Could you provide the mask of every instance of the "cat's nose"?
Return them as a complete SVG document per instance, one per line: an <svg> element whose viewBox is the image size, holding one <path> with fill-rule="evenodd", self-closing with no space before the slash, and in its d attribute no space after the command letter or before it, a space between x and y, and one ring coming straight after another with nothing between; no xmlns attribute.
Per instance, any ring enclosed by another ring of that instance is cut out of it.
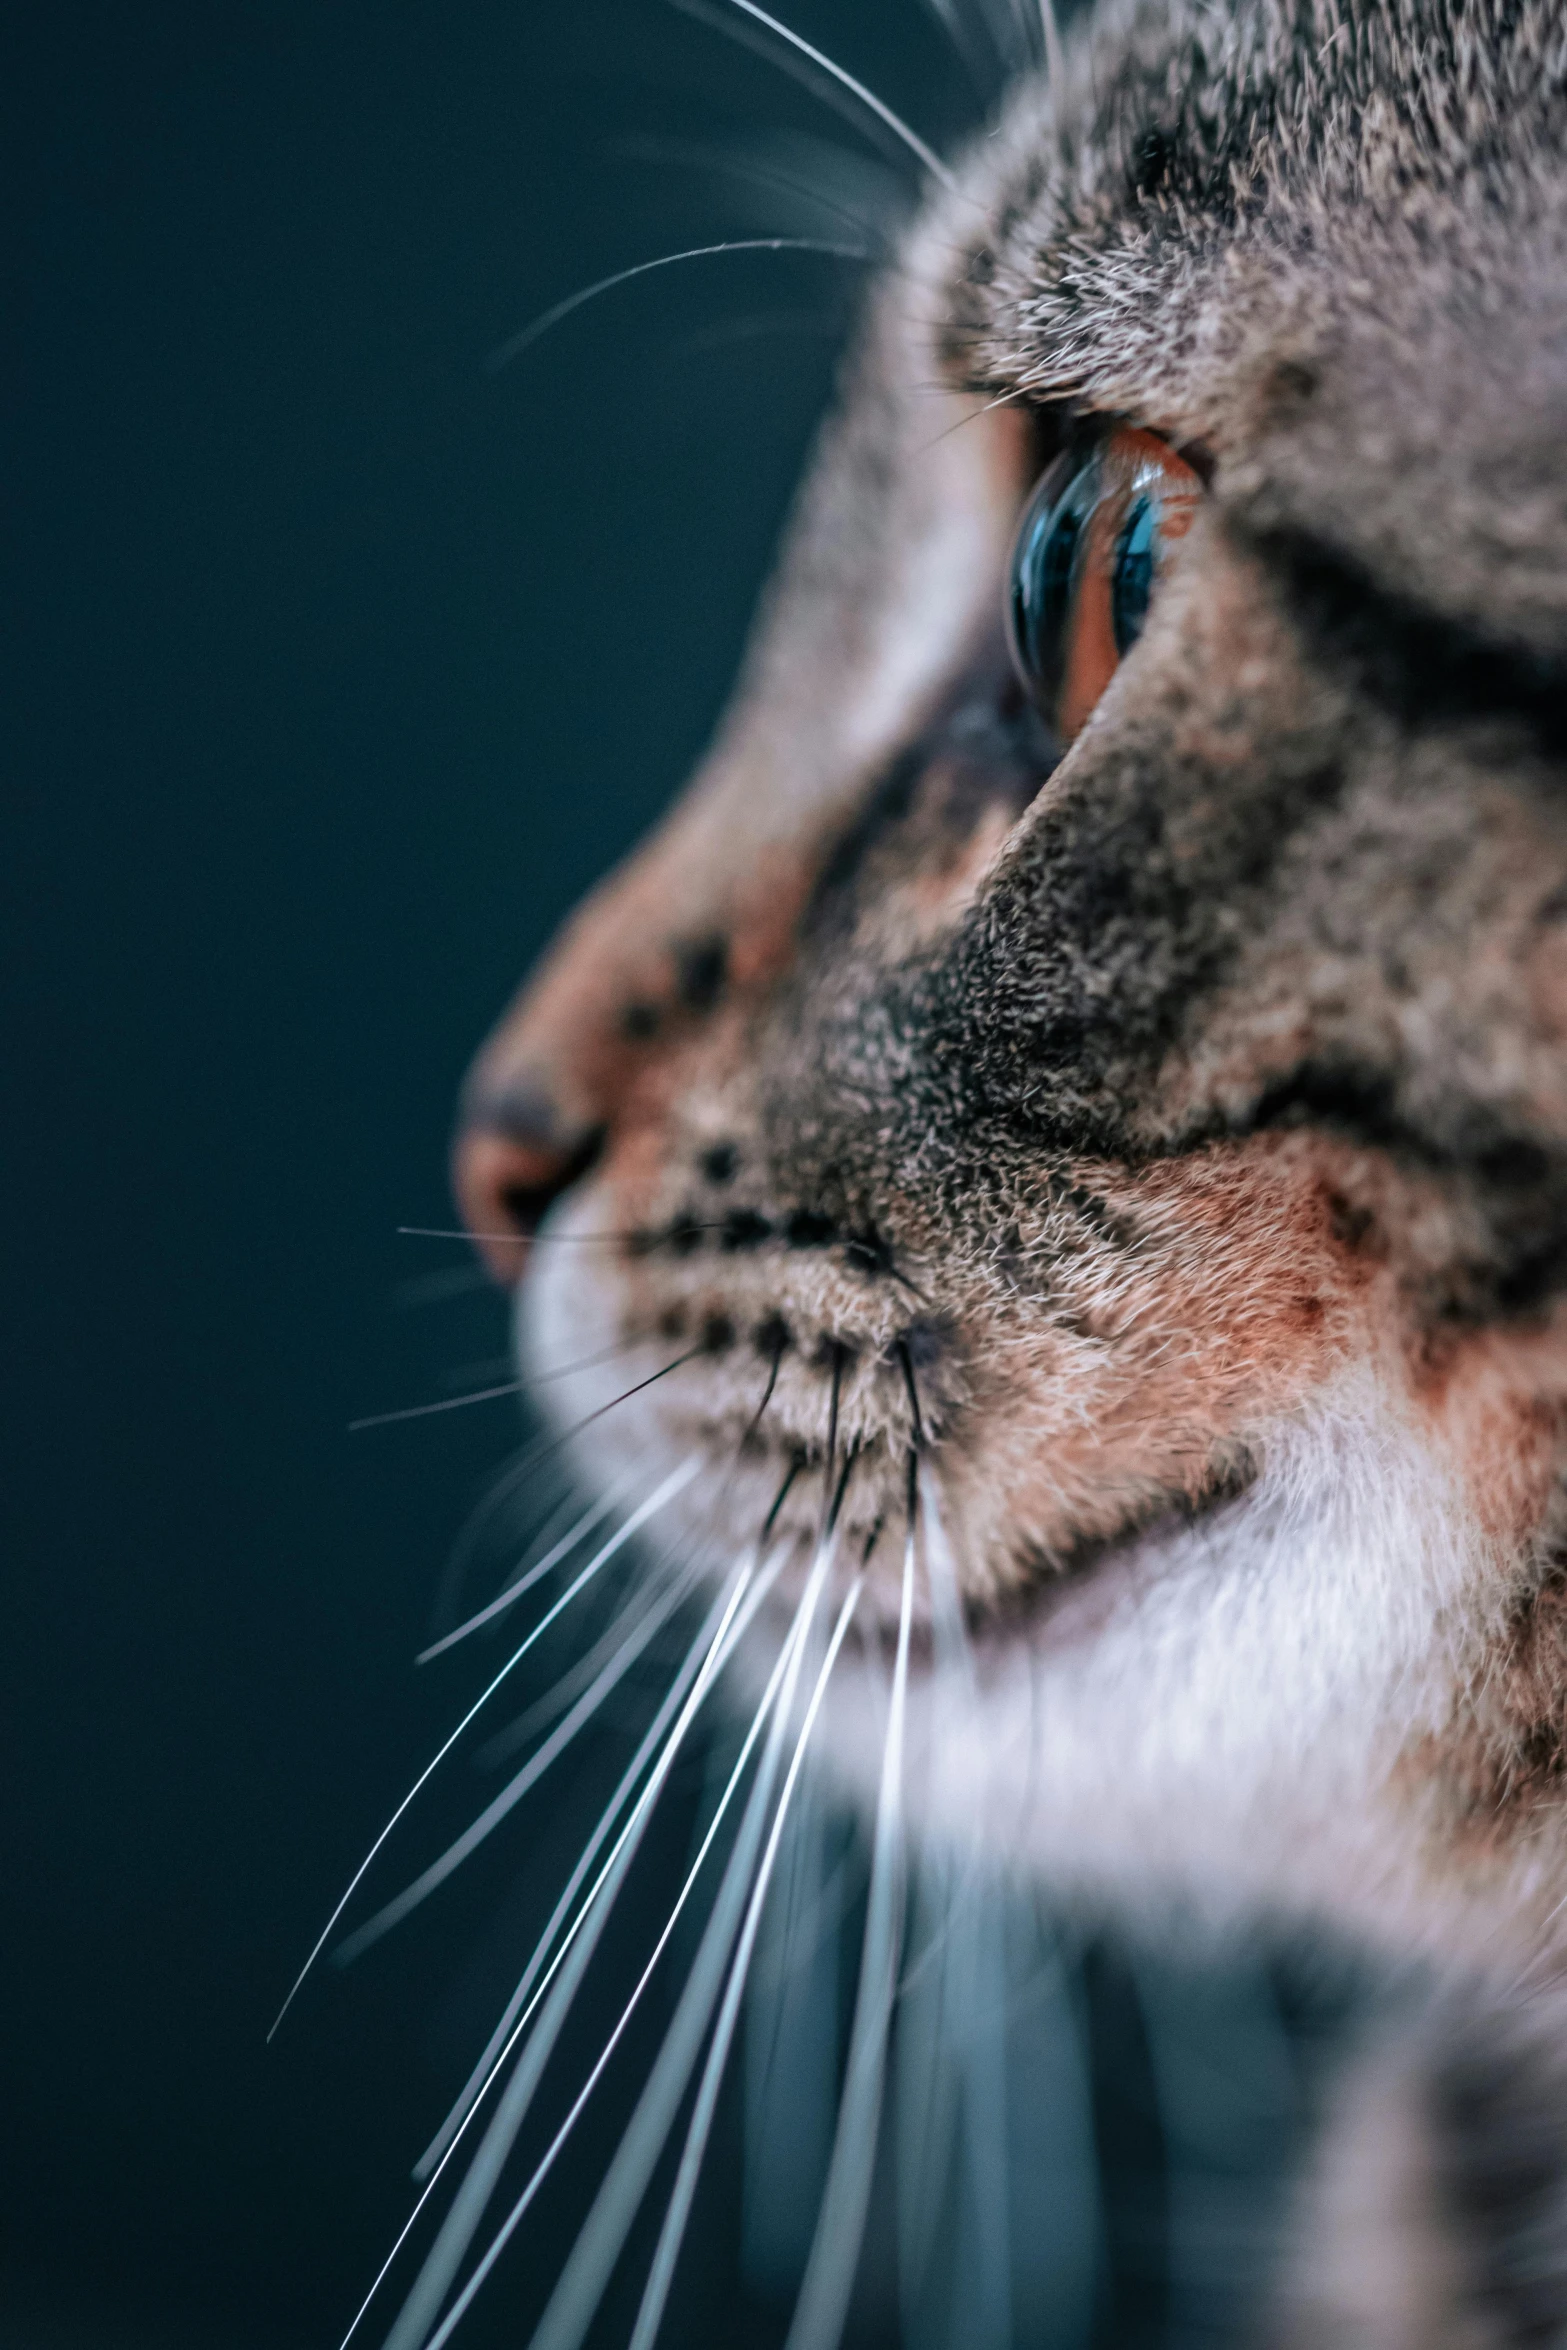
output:
<svg viewBox="0 0 1567 2350"><path fill-rule="evenodd" d="M557 1112L542 1088L514 1082L502 1091L470 1087L453 1150L452 1184L465 1226L495 1278L508 1286L521 1278L530 1240L551 1203L589 1168L599 1151L602 1129L571 1127Z"/></svg>

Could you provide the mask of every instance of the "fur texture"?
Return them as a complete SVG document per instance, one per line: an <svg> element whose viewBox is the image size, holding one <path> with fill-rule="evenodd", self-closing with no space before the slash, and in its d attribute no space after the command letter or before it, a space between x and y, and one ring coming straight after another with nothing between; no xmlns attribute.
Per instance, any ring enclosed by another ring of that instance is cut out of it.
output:
<svg viewBox="0 0 1567 2350"><path fill-rule="evenodd" d="M481 1058L467 1094L464 1197L510 1272L552 1197L551 1233L621 1237L546 1251L525 1285L525 1342L547 1360L618 1343L622 1359L553 1393L586 1410L688 1345L702 1354L623 1408L616 1438L666 1467L697 1450L689 1524L720 1560L757 1531L791 1458L821 1466L835 1394L848 1533L864 1543L899 1509L917 1398L931 1540L945 1544L976 1643L965 1702L910 1690L910 1783L928 1834L994 1848L1096 1902L1331 1917L1383 1942L1521 1980L1567 1946L1562 1462L1567 1394L1567 22L1560 0L1381 0L1212 7L1101 7L1053 87L1026 87L914 225L868 315L729 716L705 768L662 832L588 904ZM1099 415L1145 425L1188 453L1208 494L1141 638L1064 756L1008 667L999 618L1008 546L1029 487L1068 434ZM853 1783L874 1780L877 1707L851 1677L828 1703L829 1750ZM800 1478L779 1523L808 1537L821 1480ZM886 1543L871 1567L890 1624L897 1584Z"/></svg>

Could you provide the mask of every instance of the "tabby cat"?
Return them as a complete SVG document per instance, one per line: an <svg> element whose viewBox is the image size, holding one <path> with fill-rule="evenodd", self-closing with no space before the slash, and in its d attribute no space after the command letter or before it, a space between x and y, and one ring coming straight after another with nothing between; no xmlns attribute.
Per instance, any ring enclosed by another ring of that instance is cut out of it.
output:
<svg viewBox="0 0 1567 2350"><path fill-rule="evenodd" d="M1316 1921L1441 1979L1421 2020L1366 2052L1306 2182L1277 2338L1390 2346L1567 2340L1567 2014L1551 2003L1567 1921L1567 7L1554 0L1106 0L1012 90L996 131L943 164L875 291L717 744L666 825L587 902L477 1060L455 1161L465 1217L519 1300L523 1363L605 1357L562 1387L588 1485L634 1454L671 1529L722 1579L744 1554L770 1562L756 1687L795 1641L776 1719L814 1704L811 1763L877 1818L882 1967L897 1970L893 1847L990 1856L1093 1914ZM829 2339L844 2293L819 2275L801 2339Z"/></svg>

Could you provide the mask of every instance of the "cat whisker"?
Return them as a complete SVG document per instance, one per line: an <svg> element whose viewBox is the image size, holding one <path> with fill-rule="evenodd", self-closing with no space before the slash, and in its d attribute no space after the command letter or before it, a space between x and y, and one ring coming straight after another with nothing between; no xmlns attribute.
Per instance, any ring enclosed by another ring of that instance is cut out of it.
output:
<svg viewBox="0 0 1567 2350"><path fill-rule="evenodd" d="M911 1426L911 1447L909 1457L909 1515L912 1523L916 1514L918 1457L924 1446L923 1419L918 1394L912 1355L906 1338L900 1338L896 1343L895 1351L905 1383Z"/></svg>
<svg viewBox="0 0 1567 2350"><path fill-rule="evenodd" d="M842 1483L834 1491L834 1473L837 1457L842 1380L846 1359L846 1349L841 1342L833 1341L831 1351L831 1377L826 1448L823 1467L823 1513L818 1547L825 1547L835 1524L853 1462L852 1453L843 1473Z"/></svg>
<svg viewBox="0 0 1567 2350"><path fill-rule="evenodd" d="M539 1697L502 1729L492 1733L472 1757L478 1769L491 1770L510 1760L538 1733L556 1720L595 1677L633 1623L640 1624L646 1605L657 1605L661 1596L656 1590L650 1602L640 1586L632 1601L616 1615L600 1638Z"/></svg>
<svg viewBox="0 0 1567 2350"><path fill-rule="evenodd" d="M1059 97L1064 77L1064 54L1055 0L1038 0L1048 84L1053 101Z"/></svg>
<svg viewBox="0 0 1567 2350"><path fill-rule="evenodd" d="M521 1393L525 1383L515 1378L502 1383L441 1400L360 1417L347 1423L347 1433L357 1433L380 1427L433 1416Z"/></svg>
<svg viewBox="0 0 1567 2350"><path fill-rule="evenodd" d="M1026 19L1019 0L977 0L978 10L1009 81L1032 60L1032 44Z"/></svg>
<svg viewBox="0 0 1567 2350"><path fill-rule="evenodd" d="M834 81L878 121L918 160L923 171L949 194L957 192L957 181L939 157L885 102L837 62L756 4L756 0L728 0L728 5L756 23ZM689 0L674 0L674 4L711 22L707 11L692 8Z"/></svg>
<svg viewBox="0 0 1567 2350"><path fill-rule="evenodd" d="M996 95L997 77L993 70L988 70L974 41L962 10L952 5L952 0L925 0L929 11L947 37L962 63L975 94L982 105L988 106Z"/></svg>
<svg viewBox="0 0 1567 2350"><path fill-rule="evenodd" d="M864 217L806 180L768 164L728 152L722 148L672 140L637 138L616 142L616 152L633 160L679 165L737 177L754 185L803 197L873 242L881 237L881 225ZM842 156L848 151L834 148L833 153Z"/></svg>
<svg viewBox="0 0 1567 2350"><path fill-rule="evenodd" d="M759 312L722 321L663 346L690 358L773 337L816 337L824 340L841 338L845 330L845 320L820 311L796 311Z"/></svg>
<svg viewBox="0 0 1567 2350"><path fill-rule="evenodd" d="M766 1895L772 1878L784 1826L828 1681L865 1585L859 1573L844 1596L798 1735L752 1890L688 2131L679 2169L628 2350L652 2350L683 2238L732 2040Z"/></svg>
<svg viewBox="0 0 1567 2350"><path fill-rule="evenodd" d="M614 1899L611 1880L623 1857L627 1860L709 1688L744 1635L776 1581L786 1554L782 1551L757 1575L754 1548L737 1572L736 1583L719 1598L577 1862L514 1993L461 2094L414 2172L421 2179L440 2163L532 2015L568 1950L595 1908ZM657 1760L604 1864L541 1981L538 1976L581 1887L651 1757ZM661 1744L683 1702L685 1706L666 1743ZM691 1676L701 1667L701 1679L693 1689Z"/></svg>
<svg viewBox="0 0 1567 2350"><path fill-rule="evenodd" d="M607 292L650 273L696 259L746 252L800 252L873 266L879 256L861 247L805 237L769 237L725 240L656 257L614 272L556 303L495 350L487 364L492 374L512 363L567 317ZM501 1237L515 1244L519 1236L514 1232Z"/></svg>
<svg viewBox="0 0 1567 2350"><path fill-rule="evenodd" d="M574 1525L495 1598L461 1624L419 1652L415 1663L422 1665L439 1656L505 1611L566 1557L616 1507L621 1488L614 1486L579 1516Z"/></svg>
<svg viewBox="0 0 1567 2350"><path fill-rule="evenodd" d="M882 2107L887 2048L900 1964L904 1925L903 1746L913 1604L918 1485L915 1457L911 1450L908 1506L897 1640L875 1822L866 1922L845 2082L819 2220L785 2350L835 2350L846 2317L868 2207Z"/></svg>
<svg viewBox="0 0 1567 2350"><path fill-rule="evenodd" d="M543 1634L614 1553L607 1545L570 1585L498 1671L410 1787L366 1853L308 1955L267 2034L268 2042L274 2037L357 1888L412 1803L485 1705ZM670 1474L613 1539L615 1548L684 1488L701 1467L700 1455L692 1455Z"/></svg>
<svg viewBox="0 0 1567 2350"><path fill-rule="evenodd" d="M622 1876L635 1851L637 1825L650 1813L653 1796L646 1787L633 1815L531 2001L527 1996L601 1844L691 1685L692 1676L701 1671L704 1678L659 1760L652 1793L661 1785L712 1672L706 1671L716 1656L721 1669L732 1624L738 1638L744 1619L735 1619L755 1562L748 1558L716 1601L579 1862L491 2039L435 2140L415 2167L414 2177L424 2186L343 2338L343 2350L361 2323L480 2104L585 1925L590 1931L579 1944L567 1991L559 1991L532 2044L530 2058L553 2046L552 2022L556 2011L563 2020L572 1993L596 1944L595 1905L601 1921L609 1915L618 1878L603 1901L599 1895L618 1865ZM424 2323L433 2317L450 2279L449 2273L428 2302ZM423 2271L414 2294L427 2283Z"/></svg>
<svg viewBox="0 0 1567 2350"><path fill-rule="evenodd" d="M689 1592L693 1578L691 1571L675 1577L627 1630L623 1622L614 1630L612 1654L554 1731L464 1831L400 1893L339 1946L334 1954L337 1964L349 1965L404 1919L463 1863L528 1793L594 1715Z"/></svg>
<svg viewBox="0 0 1567 2350"><path fill-rule="evenodd" d="M931 1606L935 1666L934 1693L938 1709L972 1702L974 1687L973 1656L964 1615L956 1566L940 1512L933 1476L927 1464L918 1473L921 1518L925 1539L926 1582ZM942 1864L942 1920L903 1982L905 1994L923 1971L936 1962L950 1972L946 1948L966 1914L970 1897L983 1881L982 1865L976 1857ZM949 1732L938 1722L934 1743L941 1744Z"/></svg>
<svg viewBox="0 0 1567 2350"><path fill-rule="evenodd" d="M507 1575L525 1572L581 1510L582 1496L572 1487L561 1489L553 1506L545 1510L521 1540L515 1563L504 1570ZM431 1623L439 1625L451 1621L450 1587L463 1556L460 1540L448 1557L441 1588L432 1611ZM605 1495L625 1493L638 1478L638 1463L605 1482ZM517 1456L513 1456L502 1476L508 1473ZM481 1512L487 1506L488 1496L478 1505Z"/></svg>
<svg viewBox="0 0 1567 2350"><path fill-rule="evenodd" d="M449 1559L445 1578L446 1588L460 1587L468 1563L496 1514L510 1502L520 1488L542 1464L555 1456L588 1426L706 1351L702 1342L683 1351L643 1379L563 1429L545 1431L524 1447L497 1479L472 1514Z"/></svg>
<svg viewBox="0 0 1567 2350"><path fill-rule="evenodd" d="M348 1432L353 1433L426 1417L523 1392L528 1383L520 1378L463 1395L364 1417L348 1422ZM570 1430L553 1434L541 1441L537 1457L542 1457L568 1440L597 1417L687 1361L705 1349L699 1345L688 1350L658 1371L575 1424Z"/></svg>
<svg viewBox="0 0 1567 2350"><path fill-rule="evenodd" d="M923 446L922 455L940 446L946 439L987 416L998 408L1019 406L1018 392L1014 386L977 408L969 411L945 427ZM948 391L950 387L934 386L936 391Z"/></svg>
<svg viewBox="0 0 1567 2350"><path fill-rule="evenodd" d="M761 1398L741 1438L736 1457L743 1454L746 1446L759 1428L775 1392L785 1348L781 1342L773 1348L766 1384ZM768 1522L769 1530L783 1504L799 1465L796 1461L774 1503Z"/></svg>
<svg viewBox="0 0 1567 2350"><path fill-rule="evenodd" d="M588 1369L598 1367L630 1350L625 1343L617 1342L567 1363L552 1366L542 1371L528 1371L523 1382L526 1391L531 1392L534 1388L554 1383Z"/></svg>
<svg viewBox="0 0 1567 2350"><path fill-rule="evenodd" d="M392 1292L391 1301L394 1308L401 1311L439 1304L474 1293L490 1286L492 1277L481 1265L465 1265L448 1271L418 1276L398 1283Z"/></svg>
<svg viewBox="0 0 1567 2350"><path fill-rule="evenodd" d="M483 1763L504 1759L536 1727L552 1718L593 1674L618 1633L614 1628L552 1691L491 1740L478 1758ZM622 1487L615 1487L542 1559L465 1624L423 1652L416 1661L423 1664L513 1602L578 1542L587 1528L607 1514ZM783 1348L775 1349L764 1393L737 1446L735 1458L719 1490L719 1501L727 1492L749 1442L760 1425L775 1389ZM764 1522L757 1550L766 1542L803 1463L798 1456L790 1464Z"/></svg>
<svg viewBox="0 0 1567 2350"><path fill-rule="evenodd" d="M708 1653L714 1665L691 1691L675 1731L670 1735L654 1775L624 1826L592 1892L579 1910L573 1933L587 1925L569 1966L563 1971L537 2029L492 2118L485 2137L386 2346L386 2350L417 2350L437 2313L469 2245L536 2086L610 1907L600 1889L617 1889L635 1848L635 1840L705 1691L740 1634L738 1622L731 1636L721 1629ZM734 1905L733 1882L742 1896L750 1865L740 1866L741 1853L758 1810L758 1791L770 1787L769 1760L779 1743L777 1707L791 1705L801 1645L819 1583L814 1577L802 1598L735 1765L725 1797L725 1808L740 1783L758 1737L770 1718L774 1725L742 1822L735 1849L725 1867L712 1915L663 2051L567 2268L567 2278L583 2263L584 2245L637 2155L628 2151L664 2073L673 2077L673 2101L677 2103L696 2053L694 2045L681 2068L669 2056L683 2017L700 2005L697 2037L704 2028L715 1991L703 2001L697 1986L725 1899ZM428 2350L447 2338L478 2290L528 2206L522 2200L514 2207L465 2285ZM548 1984L547 1975L518 2019L441 2159L435 2176L448 2161L488 2083L495 2079ZM667 2117L650 2135L647 2168L655 2161L670 2123ZM611 2265L624 2232L623 2226L609 2230L614 2239L608 2255ZM749 1563L730 1596L731 1609L738 1605ZM645 2186L645 2174L634 2190L626 2225ZM565 1945L552 1963L551 1973L561 1965ZM568 2279L563 2278L551 2307L555 2306ZM532 2182L523 2192L529 2201L536 2187Z"/></svg>
<svg viewBox="0 0 1567 2350"><path fill-rule="evenodd" d="M719 1995L723 1970L741 1919L781 1762L808 1635L832 1565L834 1549L830 1539L818 1543L813 1565L731 1778L734 1788L769 1714L771 1727L711 1911L665 2042L535 2336L534 2350L561 2350L578 2343L596 2308L670 2131ZM428 2350L445 2341L489 2272L523 2212L515 2206L466 2284ZM420 2339L410 2332L407 2350Z"/></svg>

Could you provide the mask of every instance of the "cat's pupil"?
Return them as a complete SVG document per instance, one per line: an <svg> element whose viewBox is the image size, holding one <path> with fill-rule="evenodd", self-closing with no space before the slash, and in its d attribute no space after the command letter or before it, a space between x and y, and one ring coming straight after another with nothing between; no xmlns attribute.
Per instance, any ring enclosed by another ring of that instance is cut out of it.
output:
<svg viewBox="0 0 1567 2350"><path fill-rule="evenodd" d="M1124 657L1141 634L1145 622L1153 583L1159 523L1154 502L1146 493L1135 499L1119 534L1114 557L1111 596L1112 623L1117 652Z"/></svg>

